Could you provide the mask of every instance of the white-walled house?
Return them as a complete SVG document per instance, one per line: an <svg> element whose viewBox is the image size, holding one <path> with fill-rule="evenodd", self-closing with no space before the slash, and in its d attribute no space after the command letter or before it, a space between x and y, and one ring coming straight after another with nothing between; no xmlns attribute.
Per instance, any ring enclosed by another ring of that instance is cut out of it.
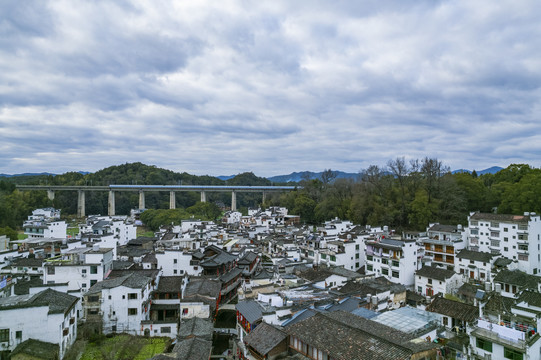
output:
<svg viewBox="0 0 541 360"><path fill-rule="evenodd" d="M46 259L43 264L43 284L52 284L67 283L69 292L79 297L91 287L98 282L104 279L105 275L112 269L113 257L113 249L93 247L94 248L77 248L69 251L59 257Z"/></svg>
<svg viewBox="0 0 541 360"><path fill-rule="evenodd" d="M402 284L406 286L414 285L415 279L415 273L420 267L420 256L419 258L420 249L415 240L395 239L387 238L383 236L366 241L366 274L374 274L377 276L383 276L392 282Z"/></svg>
<svg viewBox="0 0 541 360"><path fill-rule="evenodd" d="M483 282L488 281L492 281L491 269L496 257L492 254L487 252L474 251L463 249L455 256L455 271L467 278Z"/></svg>
<svg viewBox="0 0 541 360"><path fill-rule="evenodd" d="M74 296L48 289L35 294L15 296L0 298L0 351L11 351L19 344L28 339L33 339L59 345L59 358L62 359L67 351L75 341L77 336L77 313L76 306L79 300Z"/></svg>
<svg viewBox="0 0 541 360"><path fill-rule="evenodd" d="M142 321L149 320L150 312L150 295L156 286L156 280L150 277L144 276L134 271L133 273L116 278L104 280L96 284L85 294L84 317L87 323L93 327L95 331L106 334L118 332L124 332L136 335L144 335L144 331L141 331Z"/></svg>
<svg viewBox="0 0 541 360"><path fill-rule="evenodd" d="M203 254L199 251L191 252L193 251L188 251L172 249L164 249L162 250L156 251L155 255L157 262L157 267L162 270L164 276L172 276L185 275L198 276L202 273L203 269L199 264L201 259L203 259Z"/></svg>
<svg viewBox="0 0 541 360"><path fill-rule="evenodd" d="M515 215L484 213L475 212L470 214L468 218L468 228L466 233L469 249L475 251L488 252L494 255L501 255L509 259L518 261L518 269L527 273L536 275L541 273L541 217L535 213L526 212L522 215Z"/></svg>
<svg viewBox="0 0 541 360"><path fill-rule="evenodd" d="M52 221L38 220L27 220L23 225L24 233L29 239L38 238L52 238L65 239L67 235L67 225L65 221L56 220Z"/></svg>
<svg viewBox="0 0 541 360"><path fill-rule="evenodd" d="M415 273L415 289L417 293L427 296L431 296L439 294L454 294L463 283L463 277L451 270L430 266L425 266Z"/></svg>

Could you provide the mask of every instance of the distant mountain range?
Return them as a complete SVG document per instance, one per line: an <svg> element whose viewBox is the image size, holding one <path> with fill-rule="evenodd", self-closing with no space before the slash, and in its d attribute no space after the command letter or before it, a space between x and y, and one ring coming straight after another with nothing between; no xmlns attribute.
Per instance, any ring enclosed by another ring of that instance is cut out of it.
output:
<svg viewBox="0 0 541 360"><path fill-rule="evenodd" d="M323 172L301 171L303 172L294 172L287 175L279 175L266 178L273 182L279 183L298 182L304 179L321 179ZM44 172L42 173L32 173L10 174L0 174L0 177L34 176L53 175L54 176L58 174ZM345 178L358 179L361 173L350 173L339 171L335 171L336 175L336 178ZM486 173L495 174L504 168L498 166L494 166L483 170L476 171L478 175L488 174ZM231 175L227 176L217 176L216 178L226 181L233 178L237 175ZM453 170L452 173L459 173L463 172L467 173L471 173L471 170L463 169ZM85 175L91 173L86 171L79 171L79 173Z"/></svg>
<svg viewBox="0 0 541 360"><path fill-rule="evenodd" d="M494 174L505 168L503 168L498 166L494 166L483 170L481 170L475 172L479 175L488 174ZM460 169L452 171L453 174L458 173L472 173L472 171L465 169Z"/></svg>
<svg viewBox="0 0 541 360"><path fill-rule="evenodd" d="M5 174L1 173L0 176L1 177L9 177L28 176L48 176L50 175L55 176L59 174L56 174L44 172L40 173L30 173L10 174ZM89 174L91 172L83 171L79 171L80 174L85 175Z"/></svg>

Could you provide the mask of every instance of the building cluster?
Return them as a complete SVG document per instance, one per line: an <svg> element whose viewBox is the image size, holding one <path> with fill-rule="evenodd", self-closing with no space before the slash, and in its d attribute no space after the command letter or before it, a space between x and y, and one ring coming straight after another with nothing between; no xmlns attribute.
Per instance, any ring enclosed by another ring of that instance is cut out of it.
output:
<svg viewBox="0 0 541 360"><path fill-rule="evenodd" d="M157 336L169 337L174 343L170 352L155 357L198 360L217 355L232 359L537 359L541 353L539 329L541 318L541 217L533 212L516 215L470 213L467 226L432 224L423 232L397 233L387 227L360 226L337 218L317 226L300 225L299 216L289 215L286 208L273 207L268 209L253 209L245 216L235 211L225 213L219 223L186 218L180 225L165 225L151 237L137 237L133 218L118 216L90 216L79 227L77 236L67 237L65 223L56 209L36 209L23 226L28 237L4 247L0 254L0 358L22 358L33 349L45 349L62 359L77 337L121 333L150 337ZM216 338L225 338L227 347L218 349Z"/></svg>

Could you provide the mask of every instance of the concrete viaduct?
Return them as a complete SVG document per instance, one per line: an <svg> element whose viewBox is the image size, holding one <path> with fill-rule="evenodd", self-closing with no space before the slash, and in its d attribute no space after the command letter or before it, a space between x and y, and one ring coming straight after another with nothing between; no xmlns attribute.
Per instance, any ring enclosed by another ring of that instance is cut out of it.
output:
<svg viewBox="0 0 541 360"><path fill-rule="evenodd" d="M170 209L174 209L176 202L176 192L180 192L193 191L201 193L201 202L206 202L206 192L231 192L232 196L231 201L231 209L236 211L236 192L261 192L265 201L265 194L269 192L276 192L291 191L299 188L294 186L229 186L207 185L119 185L97 186L66 186L32 185L17 185L16 188L21 191L36 190L46 190L50 200L54 200L55 191L78 191L78 200L77 213L78 217L85 217L85 191L109 191L108 204L108 214L111 216L115 215L115 193L124 191L139 192L139 209L145 209L145 192L160 191L169 191L170 195Z"/></svg>

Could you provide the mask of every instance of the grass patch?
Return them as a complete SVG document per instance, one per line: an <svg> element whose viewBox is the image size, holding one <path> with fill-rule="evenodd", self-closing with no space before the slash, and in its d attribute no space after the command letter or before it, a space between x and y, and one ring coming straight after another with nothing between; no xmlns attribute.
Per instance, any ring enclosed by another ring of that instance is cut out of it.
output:
<svg viewBox="0 0 541 360"><path fill-rule="evenodd" d="M155 236L153 231L152 231L148 228L145 226L138 226L136 230L136 236L139 237L141 236L146 237L153 237Z"/></svg>
<svg viewBox="0 0 541 360"><path fill-rule="evenodd" d="M68 227L66 232L68 236L76 237L79 233L79 228L77 227Z"/></svg>
<svg viewBox="0 0 541 360"><path fill-rule="evenodd" d="M17 237L19 241L20 240L23 240L27 238L29 236L23 233L18 233Z"/></svg>
<svg viewBox="0 0 541 360"><path fill-rule="evenodd" d="M160 337L148 338L121 334L111 337L102 337L92 342L88 343L80 359L83 360L117 360L132 359L145 360L151 358L155 355L164 351L170 339Z"/></svg>

